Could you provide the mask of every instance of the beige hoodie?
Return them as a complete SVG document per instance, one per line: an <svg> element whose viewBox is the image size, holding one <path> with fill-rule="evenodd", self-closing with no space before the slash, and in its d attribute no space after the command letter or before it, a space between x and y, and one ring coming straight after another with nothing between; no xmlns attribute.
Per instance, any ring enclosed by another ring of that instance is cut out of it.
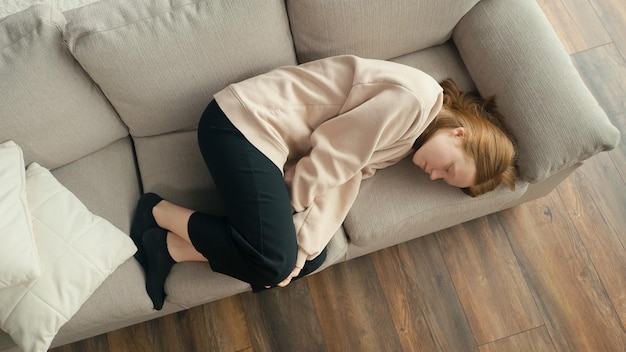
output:
<svg viewBox="0 0 626 352"><path fill-rule="evenodd" d="M218 104L232 122L254 146L263 153L283 171L290 193L299 248L296 266L302 267L306 261L315 258L325 247L344 220L357 195L362 179L372 176L376 170L392 165L411 153L413 143L441 109L443 97L442 88L433 78L421 71L408 66L381 60L364 59L354 56L336 56L299 65L282 67L230 86L214 95Z"/></svg>

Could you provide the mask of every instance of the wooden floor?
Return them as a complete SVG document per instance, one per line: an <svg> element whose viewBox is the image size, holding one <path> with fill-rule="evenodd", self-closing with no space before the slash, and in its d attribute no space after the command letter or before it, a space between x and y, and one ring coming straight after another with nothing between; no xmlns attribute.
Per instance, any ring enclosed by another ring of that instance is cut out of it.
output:
<svg viewBox="0 0 626 352"><path fill-rule="evenodd" d="M258 294L247 293L55 349L54 352L81 351L450 351L504 352L509 351L626 351L626 139L617 149L593 158L548 196L530 203L332 267L282 290L272 290ZM626 133L626 3L622 0L538 0L564 43L578 69L615 125Z"/></svg>

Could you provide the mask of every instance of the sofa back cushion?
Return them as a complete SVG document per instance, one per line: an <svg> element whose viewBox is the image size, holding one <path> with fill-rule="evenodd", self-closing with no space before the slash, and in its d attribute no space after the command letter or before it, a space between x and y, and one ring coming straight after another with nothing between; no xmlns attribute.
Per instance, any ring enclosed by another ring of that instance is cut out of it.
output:
<svg viewBox="0 0 626 352"><path fill-rule="evenodd" d="M109 0L92 4L74 11L66 29L66 40L72 53L102 89L129 128L131 135L141 137L194 128L212 95L229 84L267 71L275 67L296 63L284 2L280 0L136 0Z"/></svg>
<svg viewBox="0 0 626 352"><path fill-rule="evenodd" d="M12 139L22 147L27 165L34 160L52 170L102 148L128 134L127 130L105 97L63 45L62 32L66 22L62 14L46 5L36 5L24 11L8 17L0 22L0 127L0 143Z"/></svg>
<svg viewBox="0 0 626 352"><path fill-rule="evenodd" d="M369 58L388 59L413 52L442 43L449 39L455 26L465 13L467 13L479 0L456 0L452 1L432 0L286 0L298 61L303 62L340 54L352 54Z"/></svg>

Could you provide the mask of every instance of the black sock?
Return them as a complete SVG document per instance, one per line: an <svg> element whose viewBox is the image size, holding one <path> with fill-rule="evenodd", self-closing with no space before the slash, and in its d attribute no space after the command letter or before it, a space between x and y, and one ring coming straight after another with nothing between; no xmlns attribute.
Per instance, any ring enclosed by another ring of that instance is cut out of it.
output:
<svg viewBox="0 0 626 352"><path fill-rule="evenodd" d="M152 228L144 233L142 239L143 247L145 251L148 263L148 269L146 272L146 289L151 299L156 310L161 310L166 296L164 288L165 281L172 267L176 263L172 258L169 253L167 246L167 231L160 228Z"/></svg>
<svg viewBox="0 0 626 352"><path fill-rule="evenodd" d="M138 249L134 256L146 271L148 262L142 244L142 235L149 229L158 227L158 225L152 214L152 210L162 199L161 197L153 193L147 193L142 196L138 202L131 226L130 235L135 244Z"/></svg>

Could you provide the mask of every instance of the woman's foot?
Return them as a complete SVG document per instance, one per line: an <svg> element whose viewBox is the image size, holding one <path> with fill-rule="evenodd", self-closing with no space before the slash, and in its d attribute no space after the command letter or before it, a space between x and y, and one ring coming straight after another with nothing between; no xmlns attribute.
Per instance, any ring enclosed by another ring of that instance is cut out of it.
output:
<svg viewBox="0 0 626 352"><path fill-rule="evenodd" d="M171 258L167 245L167 231L161 228L151 228L144 233L142 237L143 248L145 252L148 264L146 272L146 290L151 299L156 310L161 310L166 296L164 288L165 281L172 267L176 262Z"/></svg>
<svg viewBox="0 0 626 352"><path fill-rule="evenodd" d="M142 237L145 232L150 229L159 227L152 213L152 209L163 199L154 193L147 193L142 196L138 202L134 217L131 225L130 236L138 249L134 256L146 271L148 262L142 244Z"/></svg>

